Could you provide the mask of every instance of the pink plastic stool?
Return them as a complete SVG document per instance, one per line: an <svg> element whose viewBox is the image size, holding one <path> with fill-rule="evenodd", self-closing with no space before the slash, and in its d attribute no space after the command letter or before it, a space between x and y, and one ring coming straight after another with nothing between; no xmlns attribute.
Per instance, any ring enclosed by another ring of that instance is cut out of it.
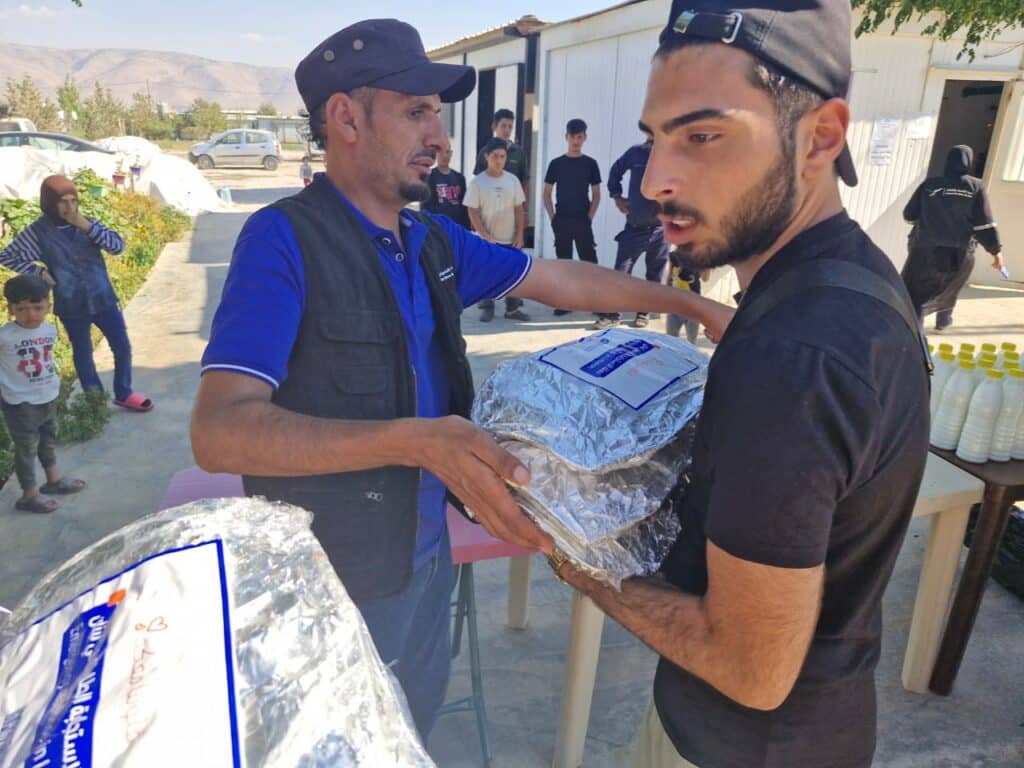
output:
<svg viewBox="0 0 1024 768"><path fill-rule="evenodd" d="M196 466L177 472L172 478L158 509L166 509L193 501L210 498L227 498L244 496L241 476L230 474L209 474Z"/></svg>

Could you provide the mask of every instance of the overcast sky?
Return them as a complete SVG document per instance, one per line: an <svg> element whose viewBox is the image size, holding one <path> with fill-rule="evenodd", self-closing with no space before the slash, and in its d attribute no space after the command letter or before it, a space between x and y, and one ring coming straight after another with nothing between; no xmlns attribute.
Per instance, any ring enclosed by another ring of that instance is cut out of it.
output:
<svg viewBox="0 0 1024 768"><path fill-rule="evenodd" d="M427 49L500 25L530 12L546 21L564 20L617 4L617 0L505 0L496 3L473 0L394 0L315 2L311 0L116 0L83 0L83 8L76 8L70 0L22 1L0 0L0 42L63 48L134 48L191 53L209 58L273 66L293 67L311 48L338 29L367 16L400 18L418 27Z"/></svg>

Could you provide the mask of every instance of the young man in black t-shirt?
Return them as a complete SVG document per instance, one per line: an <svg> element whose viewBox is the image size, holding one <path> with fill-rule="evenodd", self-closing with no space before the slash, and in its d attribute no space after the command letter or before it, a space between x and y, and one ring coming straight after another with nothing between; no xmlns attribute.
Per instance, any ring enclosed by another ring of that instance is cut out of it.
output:
<svg viewBox="0 0 1024 768"><path fill-rule="evenodd" d="M638 745L636 766L649 768L868 768L873 760L876 726L874 673L881 647L881 601L911 518L928 451L928 378L925 354L909 296L892 264L843 209L837 178L854 185L857 178L846 143L852 11L847 0L815 0L803 3L699 3L676 0L652 67L640 125L654 141L642 193L657 203L666 238L693 270L732 265L745 294L711 361L686 489L676 507L682 531L657 576L626 580L616 592L553 557L555 571L660 654L652 701Z"/></svg>
<svg viewBox="0 0 1024 768"><path fill-rule="evenodd" d="M453 152L450 145L437 154L437 166L432 169L429 179L430 197L422 206L424 210L447 217L468 229L469 225L468 213L463 203L467 187L466 180L462 173L449 168Z"/></svg>
<svg viewBox="0 0 1024 768"><path fill-rule="evenodd" d="M543 197L546 210L551 220L555 238L555 248L557 259L572 259L574 244L580 260L597 264L596 248L592 225L592 221L600 202L601 173L597 162L592 158L583 154L582 149L587 137L587 124L579 118L568 121L566 128L567 153L552 160L546 170ZM553 313L558 316L568 314L568 310L556 309Z"/></svg>

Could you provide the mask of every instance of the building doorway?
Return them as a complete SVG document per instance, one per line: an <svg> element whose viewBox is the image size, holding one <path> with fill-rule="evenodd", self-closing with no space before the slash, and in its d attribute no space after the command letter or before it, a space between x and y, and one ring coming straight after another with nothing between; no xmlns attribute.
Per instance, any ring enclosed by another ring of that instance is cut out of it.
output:
<svg viewBox="0 0 1024 768"><path fill-rule="evenodd" d="M942 175L948 151L954 146L962 144L970 146L974 151L974 165L970 170L971 175L983 178L992 149L992 140L1005 84L999 81L948 80L945 85L928 172L928 177Z"/></svg>

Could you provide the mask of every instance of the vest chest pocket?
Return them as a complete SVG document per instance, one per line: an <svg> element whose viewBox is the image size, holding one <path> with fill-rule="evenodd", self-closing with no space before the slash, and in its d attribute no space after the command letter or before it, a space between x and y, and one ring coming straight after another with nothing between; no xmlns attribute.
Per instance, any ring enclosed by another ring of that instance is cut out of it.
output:
<svg viewBox="0 0 1024 768"><path fill-rule="evenodd" d="M400 320L395 313L381 311L362 310L358 311L341 311L322 315L319 320L320 335L330 344L329 360L324 360L327 365L359 366L370 365L384 366L392 365L398 354Z"/></svg>

